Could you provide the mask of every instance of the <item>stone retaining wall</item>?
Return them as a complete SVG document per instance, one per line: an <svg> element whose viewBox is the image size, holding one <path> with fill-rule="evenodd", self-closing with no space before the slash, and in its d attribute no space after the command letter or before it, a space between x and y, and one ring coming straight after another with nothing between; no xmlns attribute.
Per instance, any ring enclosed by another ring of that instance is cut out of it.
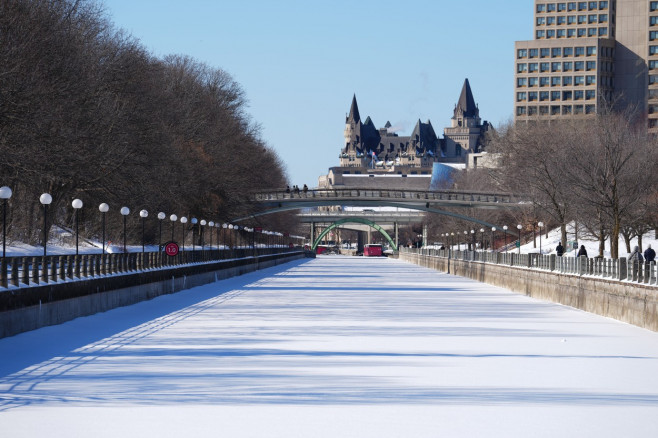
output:
<svg viewBox="0 0 658 438"><path fill-rule="evenodd" d="M162 295L172 293L292 261L304 257L304 252L300 251L295 253L261 256L255 263L253 259L245 259L224 261L143 272L98 278L68 283L61 283L31 288L19 289L20 293L41 297L37 300L37 304L0 313L0 338L36 329L45 326L59 324L76 318L110 310L118 307L130 305ZM74 297L60 300L47 300L58 293L67 294Z"/></svg>
<svg viewBox="0 0 658 438"><path fill-rule="evenodd" d="M401 252L398 257L402 260L443 272L449 273L507 289L532 297L565 305L628 323L654 331L658 331L658 287L629 282L559 273L478 262L457 260L440 257Z"/></svg>

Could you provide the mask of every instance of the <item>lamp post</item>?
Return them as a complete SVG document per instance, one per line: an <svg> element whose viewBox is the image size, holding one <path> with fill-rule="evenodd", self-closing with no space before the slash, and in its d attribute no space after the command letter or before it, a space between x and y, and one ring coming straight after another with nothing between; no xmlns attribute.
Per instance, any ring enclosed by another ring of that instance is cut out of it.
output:
<svg viewBox="0 0 658 438"><path fill-rule="evenodd" d="M454 242L453 243L454 239L454 232L450 233L451 234L450 243L451 247L451 251L453 249L452 246Z"/></svg>
<svg viewBox="0 0 658 438"><path fill-rule="evenodd" d="M467 250L469 245L468 240L468 231L466 230L464 231L465 239L465 251Z"/></svg>
<svg viewBox="0 0 658 438"><path fill-rule="evenodd" d="M45 257L47 253L47 239L48 235L47 230L47 207L52 201L52 196L47 193L43 193L40 197L40 202L44 207L44 228L43 232L44 236L44 249L43 256Z"/></svg>
<svg viewBox="0 0 658 438"><path fill-rule="evenodd" d="M201 250L204 251L204 243L205 245L204 238L204 228L207 223L207 221L206 220L202 220L198 223L200 223L200 232L201 248L202 246Z"/></svg>
<svg viewBox="0 0 658 438"><path fill-rule="evenodd" d="M4 187L0 187L0 199L3 199L3 253L2 255L5 259L6 249L6 220L7 204L7 200L11 198L12 194L12 190L6 186L2 186Z"/></svg>
<svg viewBox="0 0 658 438"><path fill-rule="evenodd" d="M519 255L521 253L520 249L521 245L521 233L522 225L520 224L517 225L518 233L518 243L519 241L518 251Z"/></svg>
<svg viewBox="0 0 658 438"><path fill-rule="evenodd" d="M496 228L497 227L492 227L491 232L492 230L491 239L491 244L490 246L492 251L494 251L495 234Z"/></svg>
<svg viewBox="0 0 658 438"><path fill-rule="evenodd" d="M148 211L144 209L139 212L139 214L142 219L142 253L146 252L145 251L145 218L148 217Z"/></svg>
<svg viewBox="0 0 658 438"><path fill-rule="evenodd" d="M193 252L195 249L195 231L196 225L198 222L197 218L192 218L190 222L191 222L192 226L192 236Z"/></svg>
<svg viewBox="0 0 658 438"><path fill-rule="evenodd" d="M229 231L229 246L232 250L233 248L233 235L232 231ZM234 229L234 225L233 224L229 224L228 227L229 230L233 230Z"/></svg>
<svg viewBox="0 0 658 438"><path fill-rule="evenodd" d="M105 254L105 234L106 214L108 210L109 212L109 205L105 203L103 203L99 205L99 210L102 214L102 254Z"/></svg>
<svg viewBox="0 0 658 438"><path fill-rule="evenodd" d="M166 215L164 212L159 212L157 216L159 220L159 239L158 252L160 252L162 248L162 221L165 219Z"/></svg>
<svg viewBox="0 0 658 438"><path fill-rule="evenodd" d="M485 247L484 246L484 228L482 228L480 229L481 237L481 251L484 251Z"/></svg>
<svg viewBox="0 0 658 438"><path fill-rule="evenodd" d="M542 252L542 242L541 240L542 228L544 225L544 223L540 221L541 222L538 222L539 231L539 235L540 251L539 253L541 254Z"/></svg>
<svg viewBox="0 0 658 438"><path fill-rule="evenodd" d="M173 214L171 215L170 216L170 220L172 225L171 236L171 240L173 243L174 239L174 235L175 223L178 218L177 215Z"/></svg>
<svg viewBox="0 0 658 438"><path fill-rule="evenodd" d="M180 218L180 222L183 224L182 227L182 240L181 245L182 251L184 251L186 234L185 225L188 221L187 217L184 216Z"/></svg>
<svg viewBox="0 0 658 438"><path fill-rule="evenodd" d="M84 202L79 199L74 199L72 202L72 206L75 210L75 221L76 243L76 255L80 254L79 253L79 231L78 210L83 207L83 203Z"/></svg>
<svg viewBox="0 0 658 438"><path fill-rule="evenodd" d="M226 229L228 228L228 224L227 223L223 223L222 225L222 229L226 230L223 232L224 238L224 246L226 246L226 233L227 233ZM219 243L218 246L219 248Z"/></svg>
<svg viewBox="0 0 658 438"><path fill-rule="evenodd" d="M507 245L507 234L508 226L506 225L503 226L504 236L504 243L505 251L507 251L506 247Z"/></svg>
<svg viewBox="0 0 658 438"><path fill-rule="evenodd" d="M127 207L122 207L120 211L121 215L123 215L123 252L125 253L127 252L126 247L126 226L127 216L130 212L130 209Z"/></svg>
<svg viewBox="0 0 658 438"><path fill-rule="evenodd" d="M250 231L252 235L252 253L255 258L256 251L255 240L255 230L253 227L248 230L249 231Z"/></svg>
<svg viewBox="0 0 658 438"><path fill-rule="evenodd" d="M473 252L474 251L476 250L476 241L475 230L471 229L472 245Z"/></svg>
<svg viewBox="0 0 658 438"><path fill-rule="evenodd" d="M210 228L210 250L212 250L213 244L213 229L215 226L215 225L214 221L209 221L208 224Z"/></svg>

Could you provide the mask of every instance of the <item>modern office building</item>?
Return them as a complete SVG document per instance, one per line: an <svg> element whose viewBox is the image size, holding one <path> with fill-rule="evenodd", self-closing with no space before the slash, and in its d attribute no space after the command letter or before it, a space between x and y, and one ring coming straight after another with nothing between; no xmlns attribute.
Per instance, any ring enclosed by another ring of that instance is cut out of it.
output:
<svg viewBox="0 0 658 438"><path fill-rule="evenodd" d="M608 0L567 2L535 0L534 11L534 40L515 42L515 120L520 121L541 118L553 118L577 115L595 114L603 100L635 105L648 116L648 128L658 131L658 1L636 0Z"/></svg>

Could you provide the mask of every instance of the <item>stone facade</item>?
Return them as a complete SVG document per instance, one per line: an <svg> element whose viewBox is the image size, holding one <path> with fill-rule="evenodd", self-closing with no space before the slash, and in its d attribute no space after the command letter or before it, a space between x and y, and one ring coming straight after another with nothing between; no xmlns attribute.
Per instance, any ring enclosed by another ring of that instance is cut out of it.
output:
<svg viewBox="0 0 658 438"><path fill-rule="evenodd" d="M490 127L489 123L480 119L478 107L474 100L468 79L466 79L452 117L451 126L444 129L444 139L439 139L431 122L418 120L410 136L400 136L391 129L391 123L387 122L383 128L377 128L369 116L362 122L355 95L345 122L344 145L339 155L339 166L329 168L328 174L319 177L319 188L350 187L429 190L435 163L450 163L462 168L469 162L469 154L483 154L486 139L485 135Z"/></svg>

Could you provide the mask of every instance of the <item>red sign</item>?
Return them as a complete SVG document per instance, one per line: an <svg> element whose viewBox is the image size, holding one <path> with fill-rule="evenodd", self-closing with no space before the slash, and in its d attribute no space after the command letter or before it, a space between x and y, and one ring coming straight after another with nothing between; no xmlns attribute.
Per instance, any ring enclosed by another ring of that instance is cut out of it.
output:
<svg viewBox="0 0 658 438"><path fill-rule="evenodd" d="M165 248L165 253L169 256L176 256L179 252L179 247L176 242L169 242L165 245L164 250Z"/></svg>
<svg viewBox="0 0 658 438"><path fill-rule="evenodd" d="M262 233L261 232L263 231L262 227L254 227L254 232Z"/></svg>

